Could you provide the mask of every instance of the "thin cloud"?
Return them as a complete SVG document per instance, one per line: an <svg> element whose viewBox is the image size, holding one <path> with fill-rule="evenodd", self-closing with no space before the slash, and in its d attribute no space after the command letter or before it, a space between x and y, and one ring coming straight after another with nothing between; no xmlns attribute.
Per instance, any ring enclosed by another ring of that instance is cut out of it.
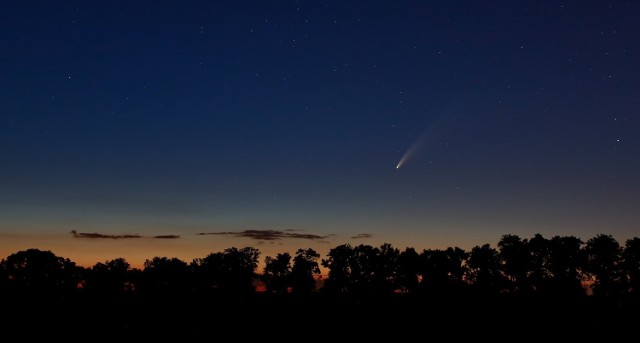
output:
<svg viewBox="0 0 640 343"><path fill-rule="evenodd" d="M351 236L351 239L361 239L370 238L374 235L367 233L363 233L361 234L357 234L353 236Z"/></svg>
<svg viewBox="0 0 640 343"><path fill-rule="evenodd" d="M289 230L244 230L242 231L206 232L197 233L200 235L226 235L264 241L272 241L284 239L295 239L318 240L326 239L329 236L306 233L302 233Z"/></svg>
<svg viewBox="0 0 640 343"><path fill-rule="evenodd" d="M115 235L113 234L91 233L85 232L77 232L76 230L72 230L71 233L74 238L95 239L133 239L144 238L167 239L176 239L181 237L178 235L158 235L149 237L147 236L143 236L136 234Z"/></svg>
<svg viewBox="0 0 640 343"><path fill-rule="evenodd" d="M141 238L141 236L136 234L130 235L119 235L105 234L97 233L77 232L76 230L72 230L71 233L75 238L101 239L134 239Z"/></svg>
<svg viewBox="0 0 640 343"><path fill-rule="evenodd" d="M157 235L152 237L152 238L159 239L177 239L181 237L180 235Z"/></svg>

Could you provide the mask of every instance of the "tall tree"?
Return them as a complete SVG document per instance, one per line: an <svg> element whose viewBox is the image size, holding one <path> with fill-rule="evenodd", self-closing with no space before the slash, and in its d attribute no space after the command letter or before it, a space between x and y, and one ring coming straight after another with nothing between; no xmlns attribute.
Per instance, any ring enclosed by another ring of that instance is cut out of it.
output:
<svg viewBox="0 0 640 343"><path fill-rule="evenodd" d="M623 254L624 262L624 269L627 276L630 289L630 292L636 295L640 295L640 238L635 237L626 241L624 250Z"/></svg>
<svg viewBox="0 0 640 343"><path fill-rule="evenodd" d="M354 256L354 249L348 244L343 244L331 249L327 255L328 258L322 260L321 264L329 270L327 279L322 290L329 292L345 293L351 289L352 277L352 267Z"/></svg>
<svg viewBox="0 0 640 343"><path fill-rule="evenodd" d="M465 250L458 247L450 247L445 251L448 257L449 264L449 273L450 277L454 284L460 285L464 285L464 276L466 272L467 266L466 266L469 255Z"/></svg>
<svg viewBox="0 0 640 343"><path fill-rule="evenodd" d="M260 254L259 250L251 247L246 247L240 249L233 247L224 250L223 252L212 253L200 260L196 261L197 268L208 285L208 288L229 293L240 293L251 292L255 290L253 282L258 264Z"/></svg>
<svg viewBox="0 0 640 343"><path fill-rule="evenodd" d="M532 256L530 252L530 247L526 239L522 239L516 235L503 235L501 239L498 243L500 263L501 263L501 269L509 281L512 291L526 294L531 292L532 288L529 281L529 275L533 267Z"/></svg>
<svg viewBox="0 0 640 343"><path fill-rule="evenodd" d="M8 287L20 291L34 291L44 293L52 291L67 291L76 289L80 281L80 268L73 262L68 259L57 256L50 251L43 251L36 249L29 249L25 251L20 251L9 256L2 262L2 268L8 280Z"/></svg>
<svg viewBox="0 0 640 343"><path fill-rule="evenodd" d="M175 294L186 291L190 285L189 274L189 270L187 263L177 258L159 257L154 257L153 259L144 261L144 269L142 275L142 287L144 291L171 293Z"/></svg>
<svg viewBox="0 0 640 343"><path fill-rule="evenodd" d="M90 290L96 290L101 292L118 293L132 288L130 278L131 266L124 258L117 258L115 259L106 261L105 263L98 262L91 268L87 282L87 288Z"/></svg>
<svg viewBox="0 0 640 343"><path fill-rule="evenodd" d="M329 255L332 260L325 266L329 267L329 286L332 286L331 282L339 280L336 276L345 277L343 291L355 294L384 294L393 292L396 286L395 284L396 270L398 262L399 251L388 244L383 244L379 248L368 245L362 244L352 248L349 246L340 246L338 249L330 251ZM336 271L343 272L340 276Z"/></svg>
<svg viewBox="0 0 640 343"><path fill-rule="evenodd" d="M320 274L320 270L318 260L321 255L309 247L308 249L298 249L295 256L291 273L291 286L293 292L306 293L313 291L316 287L316 280L315 276Z"/></svg>
<svg viewBox="0 0 640 343"><path fill-rule="evenodd" d="M8 287L9 280L5 267L5 260L3 259L1 260L0 261L0 292L5 293Z"/></svg>
<svg viewBox="0 0 640 343"><path fill-rule="evenodd" d="M467 264L468 266L468 279L472 281L474 286L478 289L484 292L497 293L503 289L505 282L504 278L500 271L500 262L498 252L488 244L481 246L476 246L471 250Z"/></svg>
<svg viewBox="0 0 640 343"><path fill-rule="evenodd" d="M531 291L537 293L544 292L549 279L551 279L551 275L548 267L550 260L550 241L538 233L527 242L527 249L530 254L530 270L528 276L528 282L531 288Z"/></svg>
<svg viewBox="0 0 640 343"><path fill-rule="evenodd" d="M376 248L369 245L362 244L355 247L353 257L350 261L351 269L351 287L350 291L353 293L362 294L366 294L374 292L374 271L379 253Z"/></svg>
<svg viewBox="0 0 640 343"><path fill-rule="evenodd" d="M421 267L421 258L414 248L409 248L409 247L400 253L398 259L397 282L399 290L405 293L413 293L417 292L422 277L420 273Z"/></svg>
<svg viewBox="0 0 640 343"><path fill-rule="evenodd" d="M594 294L607 296L618 295L623 291L622 254L622 249L619 244L612 236L608 235L600 234L588 240L585 247L586 260L585 271L589 278Z"/></svg>
<svg viewBox="0 0 640 343"><path fill-rule="evenodd" d="M449 265L448 257L445 251L438 249L429 249L422 252L420 256L422 261L421 266L422 266L420 274L422 275L421 285L427 292L440 293L446 291L450 284Z"/></svg>
<svg viewBox="0 0 640 343"><path fill-rule="evenodd" d="M399 250L388 243L384 243L378 248L373 249L373 258L370 262L372 263L372 274L373 292L377 294L388 294L393 292L399 288L397 280L399 256L400 254Z"/></svg>
<svg viewBox="0 0 640 343"><path fill-rule="evenodd" d="M428 292L443 293L451 293L456 291L463 287L468 255L463 249L450 247L445 250L435 249L424 250L420 256L420 272L422 289Z"/></svg>
<svg viewBox="0 0 640 343"><path fill-rule="evenodd" d="M275 258L268 256L265 259L265 266L262 278L265 283L265 287L268 292L285 293L288 291L291 271L291 258L290 254L285 252L286 253L277 254Z"/></svg>
<svg viewBox="0 0 640 343"><path fill-rule="evenodd" d="M579 238L572 236L554 236L548 242L548 260L546 265L549 276L546 288L546 291L559 296L580 295L584 295L584 289L581 282L582 280L580 272L584 265L585 261L584 254L581 248L583 243Z"/></svg>

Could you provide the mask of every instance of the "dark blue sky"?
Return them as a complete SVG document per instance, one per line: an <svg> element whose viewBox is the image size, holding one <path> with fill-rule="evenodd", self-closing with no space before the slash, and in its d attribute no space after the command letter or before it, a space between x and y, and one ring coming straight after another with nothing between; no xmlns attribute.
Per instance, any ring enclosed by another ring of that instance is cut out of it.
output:
<svg viewBox="0 0 640 343"><path fill-rule="evenodd" d="M0 13L0 234L11 238L10 249L30 244L37 237L47 237L41 244L81 251L68 231L181 235L175 254L218 239L194 233L261 229L292 230L317 234L335 246L363 233L372 234L365 243L389 242L417 247L495 243L502 234L574 234L585 239L597 233L612 234L621 240L638 234L640 195L640 63L640 3L615 1L365 1L351 2L235 1L231 2L177 1L170 4L147 1L54 2L9 1ZM396 165L411 145L416 148L399 170ZM293 241L290 246L300 247L313 242Z"/></svg>

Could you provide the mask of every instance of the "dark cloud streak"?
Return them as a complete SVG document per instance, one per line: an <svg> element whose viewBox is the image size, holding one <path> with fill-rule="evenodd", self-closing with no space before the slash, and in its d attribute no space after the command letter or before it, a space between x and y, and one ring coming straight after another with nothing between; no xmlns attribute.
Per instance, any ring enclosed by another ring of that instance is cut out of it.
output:
<svg viewBox="0 0 640 343"><path fill-rule="evenodd" d="M296 232L292 230L245 230L233 232L231 231L215 232L202 232L197 235L229 235L231 236L248 238L263 241L271 241L285 239L296 239L319 240L325 239L329 236L325 236L313 234Z"/></svg>
<svg viewBox="0 0 640 343"><path fill-rule="evenodd" d="M74 238L89 239L136 239L143 238L166 239L176 239L181 237L178 235L165 235L147 236L143 236L136 234L115 235L111 234L92 233L82 232L77 232L76 230L72 230L71 233Z"/></svg>
<svg viewBox="0 0 640 343"><path fill-rule="evenodd" d="M152 237L152 238L159 239L177 239L181 237L180 235L157 235Z"/></svg>

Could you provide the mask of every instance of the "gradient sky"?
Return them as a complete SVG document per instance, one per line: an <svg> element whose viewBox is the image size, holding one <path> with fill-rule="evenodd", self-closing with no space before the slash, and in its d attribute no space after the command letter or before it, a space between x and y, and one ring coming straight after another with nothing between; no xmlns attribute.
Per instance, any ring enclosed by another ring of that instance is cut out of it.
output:
<svg viewBox="0 0 640 343"><path fill-rule="evenodd" d="M640 3L616 1L180 1L171 3L151 1L10 1L3 4L0 19L0 257L32 247L48 250L84 265L123 256L136 266L155 256L179 257L187 261L229 247L257 246L264 256L311 246L322 254L342 243L377 245L387 241L398 247L436 248L496 243L503 234L577 235L585 240L598 233L611 234L620 241L640 234ZM266 235L245 230L274 230ZM395 167L408 151L401 168Z"/></svg>

